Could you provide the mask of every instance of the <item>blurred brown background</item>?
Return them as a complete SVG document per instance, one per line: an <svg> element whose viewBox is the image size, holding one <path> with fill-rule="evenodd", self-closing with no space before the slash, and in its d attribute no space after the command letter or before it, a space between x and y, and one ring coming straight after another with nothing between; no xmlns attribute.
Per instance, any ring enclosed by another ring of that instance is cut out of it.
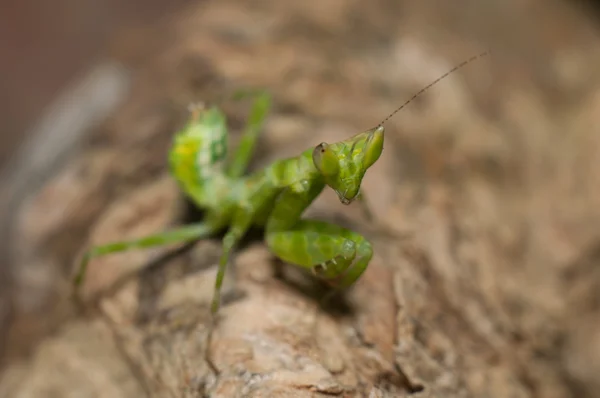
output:
<svg viewBox="0 0 600 398"><path fill-rule="evenodd" d="M164 325L164 314L155 308L172 285L185 292L174 280L188 278L189 262L212 266L219 241L206 242L191 258L173 260L165 274L135 282L151 286L137 295L128 284L118 295L101 302L99 314L81 320L67 300L72 262L87 243L137 236L183 222L187 218L175 186L166 174L166 152L173 132L186 117L186 104L200 99L225 103L236 142L245 110L226 101L226 93L240 86L267 87L275 96L275 107L267 125L253 167L293 154L308 143L333 140L372 126L405 99L456 64L486 49L493 53L443 81L389 121L384 156L364 182L379 218L412 237L406 241L376 241L379 259L393 275L358 287L358 297L373 283L376 292L365 301L400 308L384 316L369 308L360 313L375 314L369 325L393 320L394 344L405 351L391 350L385 337L373 337L370 348L393 362L403 381L383 381L377 365L333 370L327 366L328 388L309 382L290 365L290 382L276 386L288 394L305 392L301 379L318 394L364 396L363 386L373 384L387 397L408 393L406 378L423 387L425 396L562 397L600 397L600 124L600 28L596 2L538 1L327 1L177 1L173 2L65 1L38 4L30 1L5 2L0 13L0 166L0 360L0 396L124 396L186 396L180 389L202 379L188 396L236 390L222 378L209 379L206 364L192 364L183 378L178 367L200 357L187 340L179 352L169 345L175 329L151 329L148 324ZM248 307L228 309L227 319L250 317L237 329L226 323L229 340L215 342L228 347L264 313L278 313L272 300L254 301L279 291L268 284L254 290L257 277L246 272L239 283L248 292ZM93 266L91 290L111 286L122 273L156 259L150 254L139 253ZM313 345L300 338L302 321L293 317L295 306L285 301L287 320L272 338L295 348ZM329 221L355 216L326 194L312 210ZM270 263L261 245L242 250L241 269L261 270ZM195 334L206 322L199 307L178 304L168 304L169 312L182 311ZM211 291L212 273L186 284L198 296ZM234 370L240 359L221 356L221 367ZM362 353L355 354L347 363L368 363ZM266 378L257 392L276 391ZM330 333L344 336L336 319ZM248 364L245 371L267 374ZM394 281L387 294L384 282Z"/></svg>
<svg viewBox="0 0 600 398"><path fill-rule="evenodd" d="M0 137L0 159L3 163L21 141L27 131L31 130L43 111L64 88L86 72L99 59L105 56L112 43L120 40L124 32L151 27L158 20L187 2L183 0L166 2L159 1L127 2L112 0L100 2L92 0L77 1L73 0L62 0L50 3L25 0L25 1L4 1L0 18L1 54L0 73L3 77L1 83L2 101L1 105L2 133Z"/></svg>

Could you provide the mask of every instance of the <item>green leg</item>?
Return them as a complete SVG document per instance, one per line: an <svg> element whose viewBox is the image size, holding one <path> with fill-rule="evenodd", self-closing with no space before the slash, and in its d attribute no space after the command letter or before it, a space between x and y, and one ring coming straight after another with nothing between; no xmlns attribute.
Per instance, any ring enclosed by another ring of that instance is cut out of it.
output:
<svg viewBox="0 0 600 398"><path fill-rule="evenodd" d="M256 97L253 104L246 127L239 145L227 170L227 175L231 178L238 178L243 175L252 156L260 131L262 128L271 104L270 94L261 91L260 92L248 94Z"/></svg>
<svg viewBox="0 0 600 398"><path fill-rule="evenodd" d="M280 258L289 263L311 269L316 276L326 281L337 290L342 290L352 285L360 277L367 267L373 255L371 244L362 236L354 232L339 226L320 221L306 220L301 220L291 230L272 232L267 235L267 242L271 251Z"/></svg>
<svg viewBox="0 0 600 398"><path fill-rule="evenodd" d="M254 214L253 209L247 209L239 208L234 215L231 226L223 239L223 243L222 254L220 258L211 307L211 311L213 315L217 313L220 305L220 293L227 265L228 265L230 257L236 246L250 227Z"/></svg>
<svg viewBox="0 0 600 398"><path fill-rule="evenodd" d="M314 274L339 290L350 286L359 278L367 267L373 255L371 244L360 234L336 225L320 221L299 219L305 208L316 198L323 188L323 183L303 184L299 183L291 186L280 195L267 223L266 234L266 241L271 251L285 262L311 269Z"/></svg>
<svg viewBox="0 0 600 398"><path fill-rule="evenodd" d="M212 360L210 353L211 343L216 321L215 315L218 311L220 304L220 295L225 272L231 256L237 245L247 231L256 215L255 207L250 206L247 208L238 208L233 216L229 229L223 239L223 243L222 254L220 258L211 306L212 321L208 329L208 333L206 347L204 357L208 364L215 374L219 374L220 372L216 365Z"/></svg>
<svg viewBox="0 0 600 398"><path fill-rule="evenodd" d="M151 235L135 240L114 242L92 248L84 254L79 266L73 282L76 290L80 286L84 279L89 261L93 258L134 249L140 249L156 247L176 243L183 243L206 237L216 232L218 228L211 224L204 222L185 226L180 228Z"/></svg>

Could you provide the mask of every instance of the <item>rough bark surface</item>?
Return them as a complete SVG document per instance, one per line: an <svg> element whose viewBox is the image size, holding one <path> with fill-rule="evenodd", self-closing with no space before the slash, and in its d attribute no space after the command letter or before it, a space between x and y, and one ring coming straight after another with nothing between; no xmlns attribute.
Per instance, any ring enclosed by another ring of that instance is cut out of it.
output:
<svg viewBox="0 0 600 398"><path fill-rule="evenodd" d="M11 252L15 279L12 323L7 335L6 365L0 379L0 397L135 397L284 397L595 397L600 389L600 171L600 35L585 14L562 3L550 1L443 2L437 1L253 1L198 2L156 29L118 44L113 55L135 67L135 82L125 105L91 134L86 146L71 154L43 185L24 199L13 217ZM253 169L322 141L333 141L375 125L393 108L455 64L488 48L493 55L449 77L389 121L383 156L362 185L379 221L405 238L378 235L354 206L345 207L328 191L309 210L309 216L344 223L372 237L377 255L368 271L343 300L323 309L318 304L321 291L314 281L288 265L280 268L259 239L248 239L226 279L223 305L212 339L208 342L209 309L220 246L218 237L187 246L127 253L94 260L85 289L88 310L83 317L68 301L68 279L76 257L86 245L143 235L193 219L166 168L166 153L174 130L184 122L189 101L221 101L229 116L234 146L248 107L226 100L228 93L242 86L266 87L275 95L275 105L260 142ZM207 350L217 373L204 358Z"/></svg>

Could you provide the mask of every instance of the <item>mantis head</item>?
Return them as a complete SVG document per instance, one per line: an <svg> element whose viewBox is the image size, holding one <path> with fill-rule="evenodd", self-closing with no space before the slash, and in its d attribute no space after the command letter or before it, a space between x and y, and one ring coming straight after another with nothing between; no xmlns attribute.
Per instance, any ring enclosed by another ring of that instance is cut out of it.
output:
<svg viewBox="0 0 600 398"><path fill-rule="evenodd" d="M471 62L490 53L486 51L467 60L456 66L423 88L388 115L377 127L358 134L347 140L332 144L322 143L313 150L312 157L315 166L326 182L337 194L342 203L349 204L356 198L360 191L360 186L367 169L377 161L383 151L384 131L383 124L415 99L447 76Z"/></svg>
<svg viewBox="0 0 600 398"><path fill-rule="evenodd" d="M379 158L383 150L384 132L384 126L379 126L356 135L346 140L331 144L322 143L315 147L312 155L315 166L323 177L327 185L334 190L343 204L350 204L359 193L362 180L368 168L372 166Z"/></svg>

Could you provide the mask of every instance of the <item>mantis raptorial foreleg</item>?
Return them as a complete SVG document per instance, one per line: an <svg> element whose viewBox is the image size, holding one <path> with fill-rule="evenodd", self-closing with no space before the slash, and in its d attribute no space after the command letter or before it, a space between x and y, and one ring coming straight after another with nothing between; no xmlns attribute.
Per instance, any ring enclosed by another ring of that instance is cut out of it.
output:
<svg viewBox="0 0 600 398"><path fill-rule="evenodd" d="M306 268L311 269L314 274L338 290L343 289L353 284L365 270L373 254L370 243L362 236L357 233L333 224L315 220L301 220L300 216L304 210L324 188L324 184L320 182L311 182L305 181L293 185L281 193L267 223L266 238L270 251L284 261Z"/></svg>
<svg viewBox="0 0 600 398"><path fill-rule="evenodd" d="M361 235L352 231L330 223L314 220L300 220L293 229L287 231L273 232L269 233L267 240L270 250L284 261L310 269L314 274L336 288L343 289L351 285L362 275L373 255L371 244Z"/></svg>

